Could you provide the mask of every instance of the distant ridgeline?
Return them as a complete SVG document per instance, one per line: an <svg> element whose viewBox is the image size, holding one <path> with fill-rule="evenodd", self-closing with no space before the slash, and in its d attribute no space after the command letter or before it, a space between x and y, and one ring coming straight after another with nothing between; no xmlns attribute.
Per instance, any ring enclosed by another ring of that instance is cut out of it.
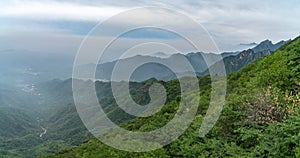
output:
<svg viewBox="0 0 300 158"><path fill-rule="evenodd" d="M103 80L110 80L111 78L112 72L117 62L126 65L137 63L141 61L158 61L162 63L166 63L175 62L181 57L185 57L190 63L198 76L203 76L208 74L208 67L216 68L220 63L216 54L210 53L205 53L200 52L196 53L190 53L185 55L181 54L176 54L169 56L159 57L162 56L145 56L139 55L127 58L105 63L97 65L96 78ZM275 44L268 40L265 40L252 49L245 50L240 52L230 52L222 53L221 55L224 61L224 63L227 74L237 71L243 67L256 60L262 57L266 56L270 54L286 43L288 41L281 41ZM130 79L132 81L144 81L151 78L155 78L159 80L163 80L165 81L172 80L177 78L173 72L169 69L161 64L155 63L148 63L139 67L132 75ZM78 67L81 69L87 69L96 65L92 64L88 64ZM178 62L178 66L187 66L182 63ZM213 62L206 63L205 59ZM187 72L178 72L184 74Z"/></svg>

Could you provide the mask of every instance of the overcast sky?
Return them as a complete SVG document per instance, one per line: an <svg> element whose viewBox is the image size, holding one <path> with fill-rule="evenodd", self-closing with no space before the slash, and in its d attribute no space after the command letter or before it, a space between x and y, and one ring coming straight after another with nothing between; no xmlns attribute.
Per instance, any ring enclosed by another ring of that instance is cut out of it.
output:
<svg viewBox="0 0 300 158"><path fill-rule="evenodd" d="M271 39L274 43L281 40L285 40L297 37L300 33L300 0L294 0L283 1L273 0L249 0L245 1L235 0L174 0L170 1L122 0L124 1L98 0L51 0L4 0L0 2L0 50L7 49L24 49L41 52L68 53L75 54L83 38L97 23L102 22L114 15L133 8L140 7L147 7L151 6L162 7L177 11L190 17L207 29L221 51L234 51L248 48L247 43L259 42L266 39ZM170 40L176 41L177 38L157 32L144 30L125 37L130 43L133 40L147 40L151 39ZM145 15L135 15L139 17ZM118 29L114 27L110 29Z"/></svg>

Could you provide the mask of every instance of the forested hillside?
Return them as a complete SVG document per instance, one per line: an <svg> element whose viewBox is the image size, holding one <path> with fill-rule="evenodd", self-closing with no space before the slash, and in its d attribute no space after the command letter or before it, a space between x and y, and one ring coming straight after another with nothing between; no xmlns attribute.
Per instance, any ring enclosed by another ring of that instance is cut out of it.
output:
<svg viewBox="0 0 300 158"><path fill-rule="evenodd" d="M117 150L106 145L95 139L90 140L76 148L62 151L55 155L50 157L159 157L192 157L196 156L203 157L300 157L300 98L299 94L300 86L300 37L287 43L274 53L257 61L250 64L238 72L231 74L228 78L228 86L226 99L226 103L216 126L204 137L199 137L199 129L209 103L210 93L210 80L208 76L199 79L201 94L200 104L197 115L188 130L180 137L172 143L160 149L154 151L142 153L133 153ZM147 118L136 118L123 124L122 127L128 130L135 131L149 131L160 127L167 123L174 115L177 112L179 91L176 91L178 81L174 80L166 83L167 90L172 90L173 94L168 102L159 112L152 116Z"/></svg>

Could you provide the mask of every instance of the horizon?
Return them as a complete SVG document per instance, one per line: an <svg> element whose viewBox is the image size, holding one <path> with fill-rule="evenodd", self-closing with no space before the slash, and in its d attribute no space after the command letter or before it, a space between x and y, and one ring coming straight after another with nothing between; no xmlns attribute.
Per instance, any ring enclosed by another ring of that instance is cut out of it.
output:
<svg viewBox="0 0 300 158"><path fill-rule="evenodd" d="M139 54L139 53L128 56L126 56L123 58L119 58L107 60L103 63L108 63L116 61L120 59L124 59L131 58L137 56L145 56L161 58L168 58L173 55L180 54L184 55L200 53L209 54L223 54L232 53L230 54L238 53L257 47L257 46L265 41L269 41L274 45L281 42L286 42L294 39L298 37L298 36L290 39L280 40L276 42L273 41L268 39L263 40L259 42L253 42L248 44L240 43L240 45L246 45L248 46L244 49L232 51L222 51L217 53L215 52L207 52L197 51L179 52L165 52L161 51L157 52L151 52L148 54ZM6 52L4 53L11 52L20 53L24 53L24 52L37 54L41 53L45 53L44 52L38 51L33 51L26 49L2 49L4 50L0 50L0 52ZM70 57L73 58L74 56L74 54L62 54L53 52L51 55L58 55L66 57ZM158 55L156 54L160 54L160 53L166 56L164 57ZM92 64L96 64L94 63L89 63Z"/></svg>

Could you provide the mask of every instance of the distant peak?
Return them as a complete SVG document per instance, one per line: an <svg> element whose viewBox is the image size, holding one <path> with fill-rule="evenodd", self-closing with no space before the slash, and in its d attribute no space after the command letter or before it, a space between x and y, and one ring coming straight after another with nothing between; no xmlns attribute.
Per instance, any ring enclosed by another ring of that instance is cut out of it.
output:
<svg viewBox="0 0 300 158"><path fill-rule="evenodd" d="M284 44L287 42L283 40L275 44L273 44L271 40L267 39L259 43L256 47L252 48L252 49L255 53L260 52L266 50L274 51L276 50Z"/></svg>
<svg viewBox="0 0 300 158"><path fill-rule="evenodd" d="M267 39L263 41L258 44L258 45L269 44L273 44L271 40Z"/></svg>

